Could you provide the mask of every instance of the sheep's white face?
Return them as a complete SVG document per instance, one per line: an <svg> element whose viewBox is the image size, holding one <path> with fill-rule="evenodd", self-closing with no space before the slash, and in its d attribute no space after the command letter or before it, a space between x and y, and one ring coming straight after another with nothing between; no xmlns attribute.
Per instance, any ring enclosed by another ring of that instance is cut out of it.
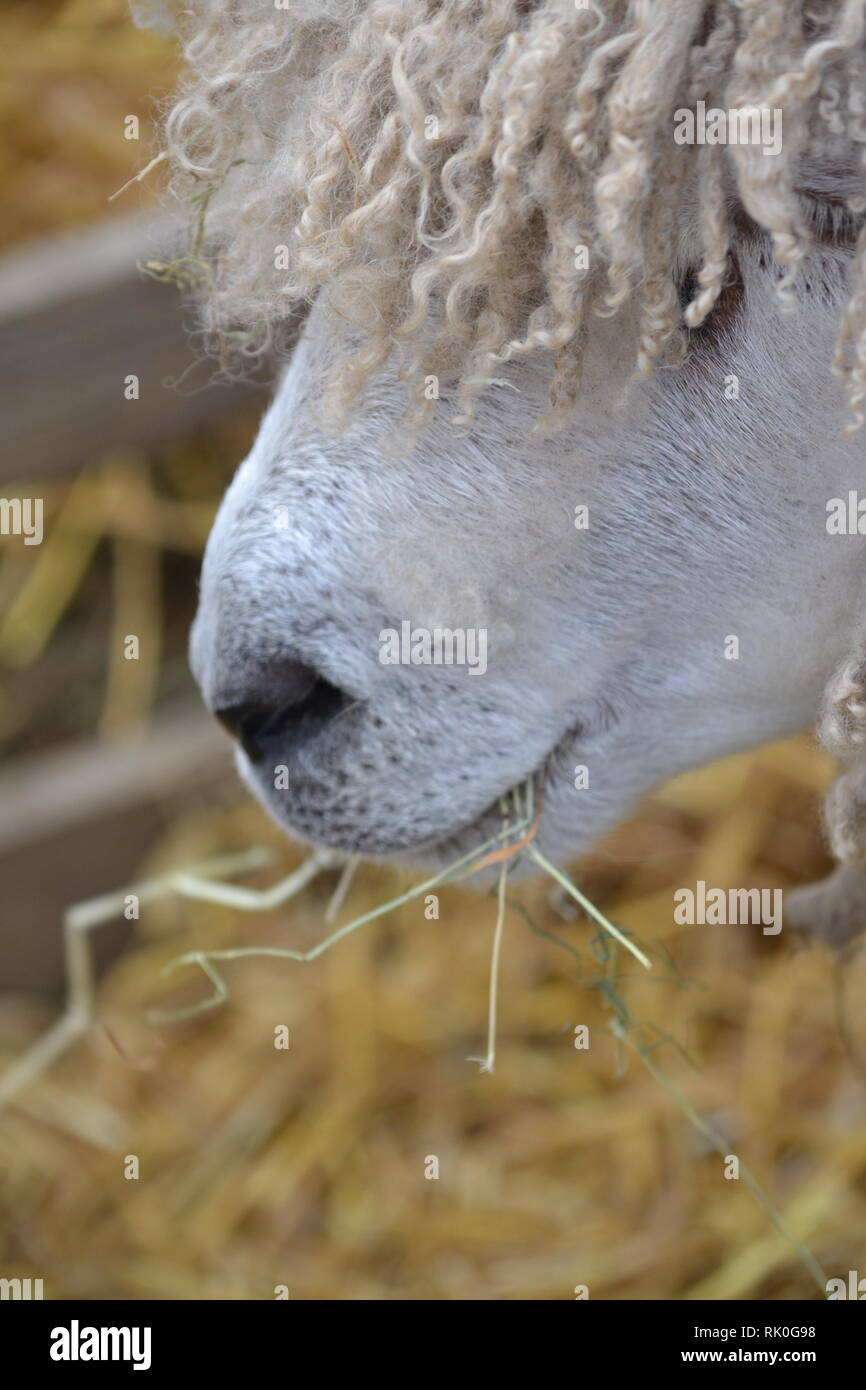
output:
<svg viewBox="0 0 866 1390"><path fill-rule="evenodd" d="M803 308L781 314L763 239L746 233L736 249L740 281L709 326L692 335L690 360L679 370L663 369L618 404L634 353L631 324L599 320L588 379L571 426L547 438L529 432L544 408L546 386L531 359L504 369L514 387L490 386L471 437L459 438L449 423L454 402L442 397L429 430L404 458L384 447L404 408L401 384L381 372L357 423L340 438L323 435L311 415L340 329L322 306L315 310L248 457L223 502L207 548L191 658L207 703L239 735L239 770L272 815L294 835L319 845L433 865L498 829L498 797L533 772L545 773L540 844L557 859L578 853L625 813L636 795L683 769L802 727L815 718L824 682L850 646L866 596L864 539L827 533L827 502L865 488L863 432L846 438L847 406L829 367L845 285L846 252L818 249L809 262ZM406 622L416 629L468 629L470 665L384 663L381 634Z"/></svg>

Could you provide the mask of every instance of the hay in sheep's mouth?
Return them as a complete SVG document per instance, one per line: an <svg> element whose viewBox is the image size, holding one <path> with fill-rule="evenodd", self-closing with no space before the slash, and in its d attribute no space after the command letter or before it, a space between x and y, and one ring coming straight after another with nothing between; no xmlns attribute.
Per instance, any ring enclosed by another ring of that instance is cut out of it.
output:
<svg viewBox="0 0 866 1390"><path fill-rule="evenodd" d="M70 907L65 914L64 927L68 988L65 1012L40 1040L0 1080L0 1108L52 1065L86 1030L92 1020L94 1004L93 964L87 940L89 931L121 913L131 893L141 902L171 894L259 913L292 899L323 870L346 865L348 857L330 850L314 850L295 872L268 889L259 890L221 881L223 876L248 870L263 863L263 852L256 849L135 885ZM306 952L284 947L255 946L208 952L196 951L178 956L165 967L164 974L171 974L188 965L198 965L214 987L211 996L183 1009L151 1011L150 1022L166 1023L184 1020L219 1007L230 993L218 965L255 955L310 963L356 930L411 900L421 898L442 884L458 882L492 865L499 865L500 923L504 912L505 883L510 867L522 853L528 853L542 870L550 875L612 939L631 953L647 970L652 967L648 957L623 930L611 923L564 873L549 862L534 843L542 809L532 777L501 800L502 829L428 879L334 930ZM346 890L343 879L337 893Z"/></svg>
<svg viewBox="0 0 866 1390"><path fill-rule="evenodd" d="M487 807L475 816L441 836L432 837L416 845L401 847L400 852L405 848L406 854L427 854L438 862L456 858L466 853L466 840L471 832L476 832L482 841L489 839L501 817L503 794L488 803ZM535 768L523 776L518 786L531 785L539 790L539 800L545 786L552 780L557 766L574 744L586 731L586 722L581 719L569 725ZM512 791L506 791L505 796L512 795Z"/></svg>

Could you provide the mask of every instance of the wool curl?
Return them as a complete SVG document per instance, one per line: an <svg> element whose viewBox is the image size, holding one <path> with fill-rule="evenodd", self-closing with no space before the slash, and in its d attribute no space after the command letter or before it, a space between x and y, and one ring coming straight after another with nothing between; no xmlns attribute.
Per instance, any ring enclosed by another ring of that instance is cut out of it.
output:
<svg viewBox="0 0 866 1390"><path fill-rule="evenodd" d="M185 266L197 269L205 340L227 367L272 351L297 308L321 293L353 330L354 354L338 365L326 391L325 411L335 422L348 420L373 374L397 347L412 420L420 424L432 408L423 389L431 374L455 382L460 424L471 424L478 395L507 360L536 352L549 361L550 427L567 418L578 396L590 318L637 306L636 374L683 357L686 332L707 321L726 283L735 203L771 237L782 301L795 296L795 276L813 241L795 181L798 154L833 93L863 93L864 0L367 0L133 0L138 19L174 28L184 44L186 77L164 126L173 191L189 211L195 235ZM785 134L782 153L768 159L756 145L678 145L673 140L674 112L699 100L721 107L781 108ZM843 315L833 369L847 381L855 427L863 423L866 400L866 228L855 246L851 297ZM681 307L681 246L696 207L700 254L691 301ZM860 141L866 171L866 134L863 119L850 121L850 138Z"/></svg>

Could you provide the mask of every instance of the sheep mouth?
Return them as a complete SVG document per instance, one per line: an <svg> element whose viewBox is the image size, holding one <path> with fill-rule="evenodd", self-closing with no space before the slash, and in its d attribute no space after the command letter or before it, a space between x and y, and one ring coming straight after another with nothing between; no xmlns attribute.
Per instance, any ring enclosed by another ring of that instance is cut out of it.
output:
<svg viewBox="0 0 866 1390"><path fill-rule="evenodd" d="M444 836L434 837L405 848L399 856L407 863L413 862L443 868L449 863L470 853L473 847L479 847L500 833L502 826L502 802L515 788L520 789L531 781L534 785L539 828L543 824L544 808L544 787L551 784L561 773L561 766L567 755L585 732L585 723L578 721L567 729L533 769L518 777L498 794L481 812L450 830Z"/></svg>
<svg viewBox="0 0 866 1390"><path fill-rule="evenodd" d="M304 804L288 808L274 797L267 779L262 779L260 762L250 759L241 744L236 745L236 765L242 780L278 824L291 836L320 848L406 868L442 871L457 860L466 858L500 835L503 827L503 803L515 787L519 792L531 781L535 790L535 804L540 827L543 823L545 788L561 780L567 759L574 756L575 745L585 737L587 730L583 720L570 724L533 767L519 772L479 811L467 815L444 829L429 829L413 836L411 824L392 838L383 834L381 828L361 821L341 827L317 825ZM512 812L512 824L518 817Z"/></svg>

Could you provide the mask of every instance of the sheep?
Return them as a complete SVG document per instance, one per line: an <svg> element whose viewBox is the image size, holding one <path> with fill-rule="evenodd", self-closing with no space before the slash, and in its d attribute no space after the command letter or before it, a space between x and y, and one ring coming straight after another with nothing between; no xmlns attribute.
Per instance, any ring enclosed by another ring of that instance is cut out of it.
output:
<svg viewBox="0 0 866 1390"><path fill-rule="evenodd" d="M285 829L316 846L425 866L440 865L490 833L504 791L529 777L543 789L538 842L556 863L577 855L624 815L636 797L679 771L817 723L823 742L850 766L826 799L828 837L841 866L828 883L806 891L794 916L840 943L859 927L866 838L866 561L858 511L866 395L866 0L368 0L285 0L266 12L252 0L189 0L176 18L188 66L164 132L173 190L195 228L185 266L195 268L204 337L227 371L282 350L288 358L255 443L225 497L207 546L190 657L206 703L235 735L240 774ZM456 664L380 660L383 632L443 630L485 636L483 680ZM308 317L291 355L289 328L300 305ZM855 525L840 530L840 506L853 492Z"/></svg>

